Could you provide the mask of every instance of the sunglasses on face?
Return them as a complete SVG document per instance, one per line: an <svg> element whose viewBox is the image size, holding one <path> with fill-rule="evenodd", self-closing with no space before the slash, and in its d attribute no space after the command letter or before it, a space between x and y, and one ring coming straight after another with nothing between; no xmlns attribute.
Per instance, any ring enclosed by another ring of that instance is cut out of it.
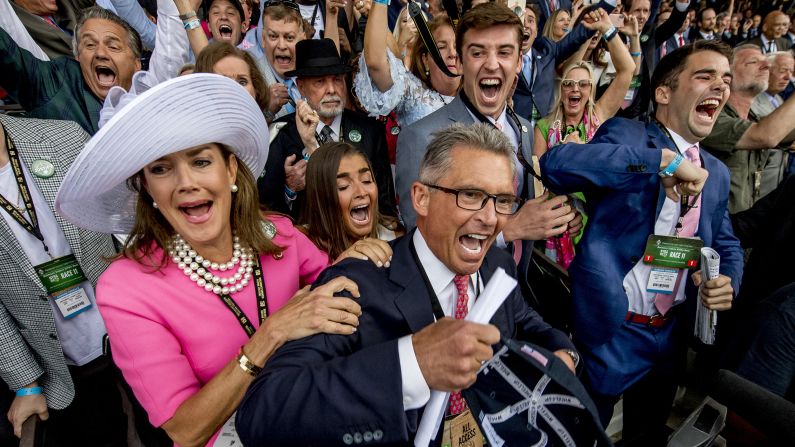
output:
<svg viewBox="0 0 795 447"><path fill-rule="evenodd" d="M570 79L565 79L561 81L561 87L569 89L573 89L575 85L578 85L580 89L584 89L592 86L592 81L589 79L574 80Z"/></svg>
<svg viewBox="0 0 795 447"><path fill-rule="evenodd" d="M301 12L300 8L296 2L291 0L266 0L262 5L263 10L269 7L274 6L282 5L286 7L296 11L300 13Z"/></svg>

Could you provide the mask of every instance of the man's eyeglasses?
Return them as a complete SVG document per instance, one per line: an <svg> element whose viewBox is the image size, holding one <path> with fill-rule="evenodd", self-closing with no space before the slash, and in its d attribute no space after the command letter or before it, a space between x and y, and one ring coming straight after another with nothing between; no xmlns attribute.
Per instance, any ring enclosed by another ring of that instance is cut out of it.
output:
<svg viewBox="0 0 795 447"><path fill-rule="evenodd" d="M299 5L295 1L289 0L266 0L262 5L263 12L267 7L282 5L286 7L294 10L300 13L301 11Z"/></svg>
<svg viewBox="0 0 795 447"><path fill-rule="evenodd" d="M503 194L493 195L477 189L454 189L431 184L424 183L425 186L456 196L456 203L459 208L472 211L477 211L484 208L489 199L494 199L494 203L495 211L500 214L509 215L515 214L518 210L522 203L522 199L510 194Z"/></svg>
<svg viewBox="0 0 795 447"><path fill-rule="evenodd" d="M592 81L589 79L574 80L572 79L563 79L561 82L561 87L569 89L573 89L575 85L578 85L580 89L584 89L592 86Z"/></svg>

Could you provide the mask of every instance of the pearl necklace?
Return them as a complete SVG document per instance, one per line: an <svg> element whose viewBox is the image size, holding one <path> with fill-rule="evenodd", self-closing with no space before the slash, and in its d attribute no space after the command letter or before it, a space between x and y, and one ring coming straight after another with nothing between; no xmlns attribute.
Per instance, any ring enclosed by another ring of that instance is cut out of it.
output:
<svg viewBox="0 0 795 447"><path fill-rule="evenodd" d="M218 295L226 295L238 292L244 288L250 281L254 263L253 250L249 248L242 248L238 237L234 235L233 254L231 260L225 263L215 263L203 258L178 234L173 237L170 247L169 253L174 263L200 288ZM236 264L240 264L237 270L231 277L220 277L209 270L216 270L223 271L232 270Z"/></svg>

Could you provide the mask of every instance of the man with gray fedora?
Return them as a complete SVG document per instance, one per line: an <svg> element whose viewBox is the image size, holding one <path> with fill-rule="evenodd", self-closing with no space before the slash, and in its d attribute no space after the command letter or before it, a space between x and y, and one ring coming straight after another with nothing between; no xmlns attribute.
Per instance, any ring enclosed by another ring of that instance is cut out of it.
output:
<svg viewBox="0 0 795 447"><path fill-rule="evenodd" d="M304 194L306 165L313 152L325 143L337 141L347 142L355 146L369 158L379 190L379 210L383 215L396 216L395 196L387 150L384 125L362 113L346 109L348 97L348 86L346 75L353 70L349 65L344 64L332 40L327 39L301 41L296 44L296 69L286 73L290 77L295 76L298 88L303 98L296 103L296 112L276 121L283 126L271 144L265 172L258 182L261 200L272 210L285 213L297 218L302 209Z"/></svg>

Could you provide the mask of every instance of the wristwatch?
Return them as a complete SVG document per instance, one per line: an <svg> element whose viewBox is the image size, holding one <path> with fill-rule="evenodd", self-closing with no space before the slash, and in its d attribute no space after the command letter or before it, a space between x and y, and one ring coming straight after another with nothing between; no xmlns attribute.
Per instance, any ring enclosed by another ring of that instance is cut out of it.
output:
<svg viewBox="0 0 795 447"><path fill-rule="evenodd" d="M575 369L579 364L580 360L580 355L575 351L570 349L566 349L565 352L572 358L574 365Z"/></svg>

